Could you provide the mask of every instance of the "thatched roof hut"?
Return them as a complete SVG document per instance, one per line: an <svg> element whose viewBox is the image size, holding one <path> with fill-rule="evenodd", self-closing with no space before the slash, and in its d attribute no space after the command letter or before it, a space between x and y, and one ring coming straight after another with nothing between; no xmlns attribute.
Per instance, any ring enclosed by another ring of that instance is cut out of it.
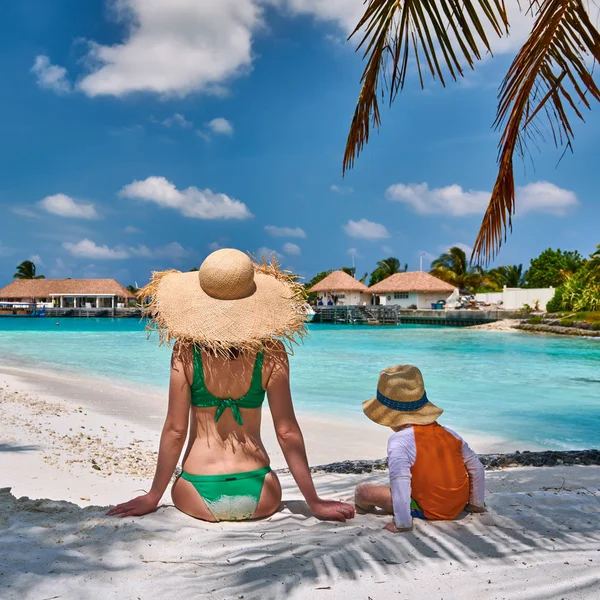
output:
<svg viewBox="0 0 600 600"><path fill-rule="evenodd" d="M447 294L452 294L456 288L450 284L422 271L413 272L397 273L372 286L368 290L373 294L382 295L396 293Z"/></svg>
<svg viewBox="0 0 600 600"><path fill-rule="evenodd" d="M114 279L23 279L14 281L0 290L0 299L13 300L36 299L40 298L85 296L93 297L97 296L106 297L112 296L127 299L135 299L134 295Z"/></svg>
<svg viewBox="0 0 600 600"><path fill-rule="evenodd" d="M350 292L369 293L370 291L368 287L344 271L339 270L333 272L308 290L311 293L316 293L323 292L327 293L334 292Z"/></svg>

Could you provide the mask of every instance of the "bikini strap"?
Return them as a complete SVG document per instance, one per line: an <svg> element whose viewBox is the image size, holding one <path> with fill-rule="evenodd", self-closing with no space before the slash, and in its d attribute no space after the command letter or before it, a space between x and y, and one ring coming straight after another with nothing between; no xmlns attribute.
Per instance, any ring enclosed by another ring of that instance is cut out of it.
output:
<svg viewBox="0 0 600 600"><path fill-rule="evenodd" d="M259 351L256 355L254 367L251 384L249 392L252 393L256 393L265 392L262 384L262 372L264 361L264 351Z"/></svg>
<svg viewBox="0 0 600 600"><path fill-rule="evenodd" d="M193 364L194 368L193 381L193 387L202 390L206 390L202 359L201 350L198 346L194 345L193 348Z"/></svg>

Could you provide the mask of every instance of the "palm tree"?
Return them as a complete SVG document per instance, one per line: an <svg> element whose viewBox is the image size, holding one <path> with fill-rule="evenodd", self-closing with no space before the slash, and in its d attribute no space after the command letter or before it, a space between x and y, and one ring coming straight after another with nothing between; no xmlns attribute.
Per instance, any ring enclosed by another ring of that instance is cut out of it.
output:
<svg viewBox="0 0 600 600"><path fill-rule="evenodd" d="M590 259L588 263L588 266L591 272L600 276L600 244L597 244L595 252L590 255Z"/></svg>
<svg viewBox="0 0 600 600"><path fill-rule="evenodd" d="M470 266L467 259L466 254L460 247L453 247L432 262L430 274L457 287L461 290L466 290L474 292L482 285L485 279L485 273L480 266Z"/></svg>
<svg viewBox="0 0 600 600"><path fill-rule="evenodd" d="M594 63L600 60L600 34L587 12L584 0L530 0L519 4L521 10L529 11L536 17L530 36L513 61L500 87L495 127L502 130L498 157L499 169L489 204L474 246L473 257L488 260L497 253L508 230L512 230L512 216L515 211L515 190L513 160L515 152L522 157L527 153L527 142L542 140L547 131L557 147L572 150L573 130L569 119L574 114L583 120L582 107L591 108L590 100L600 101L600 90L594 79ZM343 162L343 170L349 169L369 139L371 125L379 129L381 122L379 99L388 94L390 105L405 85L409 65L416 64L421 86L426 72L446 85L444 72L455 80L463 74L463 63L474 69L475 62L492 52L486 29L494 36L508 35L509 23L504 2L496 0L439 0L432 2L421 0L369 0L364 14L352 35L362 30L364 35L357 49L364 48L365 68L361 81L362 86L350 129Z"/></svg>
<svg viewBox="0 0 600 600"><path fill-rule="evenodd" d="M398 258L390 257L378 262L376 269L371 274L369 286L375 285L377 283L396 273L406 272L408 268L407 263L402 270L401 264Z"/></svg>
<svg viewBox="0 0 600 600"><path fill-rule="evenodd" d="M342 267L342 271L350 275L351 276L356 278L356 267ZM368 278L368 274L369 273L365 272L362 278L358 279L361 283L365 283L367 276Z"/></svg>
<svg viewBox="0 0 600 600"><path fill-rule="evenodd" d="M17 266L17 272L12 276L16 279L43 279L46 277L43 275L36 275L36 266L32 261L26 260Z"/></svg>
<svg viewBox="0 0 600 600"><path fill-rule="evenodd" d="M488 277L500 288L506 287L511 288L523 287L524 283L523 264L518 265L500 266L492 270L488 273Z"/></svg>

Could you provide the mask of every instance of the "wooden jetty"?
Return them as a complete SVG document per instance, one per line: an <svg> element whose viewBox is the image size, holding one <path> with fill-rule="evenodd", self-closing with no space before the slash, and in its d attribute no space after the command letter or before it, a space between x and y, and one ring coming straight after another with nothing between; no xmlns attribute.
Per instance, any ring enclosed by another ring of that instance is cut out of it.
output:
<svg viewBox="0 0 600 600"><path fill-rule="evenodd" d="M96 318L141 318L141 309L137 307L131 308L46 308L44 316L52 318L63 317Z"/></svg>
<svg viewBox="0 0 600 600"><path fill-rule="evenodd" d="M327 323L369 325L385 325L416 324L450 326L469 326L489 323L512 317L514 313L510 311L488 310L446 310L404 309L397 306L380 306L326 306L314 307L315 314L312 320L313 323Z"/></svg>

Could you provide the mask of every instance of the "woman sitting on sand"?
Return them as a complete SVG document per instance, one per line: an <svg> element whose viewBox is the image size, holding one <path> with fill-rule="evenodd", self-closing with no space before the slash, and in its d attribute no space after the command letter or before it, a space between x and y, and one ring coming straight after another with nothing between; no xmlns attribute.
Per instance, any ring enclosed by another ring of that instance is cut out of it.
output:
<svg viewBox="0 0 600 600"><path fill-rule="evenodd" d="M305 301L303 289L274 265L256 265L244 254L236 250L222 248L206 258L198 272L183 273L172 271L157 274L141 294L147 302L146 314L164 341L177 340L172 356L168 411L161 437L156 473L150 492L110 509L108 515L131 516L146 514L156 509L172 477L189 431L189 441L183 459L183 471L172 487L172 499L177 508L193 517L208 521L257 519L269 516L278 510L282 496L281 487L260 437L261 409L266 392L278 440L293 477L313 513L320 518L343 521L354 517L354 506L340 502L321 499L316 492L309 469L302 435L295 416L291 396L287 353L281 339L292 341L305 332Z"/></svg>

